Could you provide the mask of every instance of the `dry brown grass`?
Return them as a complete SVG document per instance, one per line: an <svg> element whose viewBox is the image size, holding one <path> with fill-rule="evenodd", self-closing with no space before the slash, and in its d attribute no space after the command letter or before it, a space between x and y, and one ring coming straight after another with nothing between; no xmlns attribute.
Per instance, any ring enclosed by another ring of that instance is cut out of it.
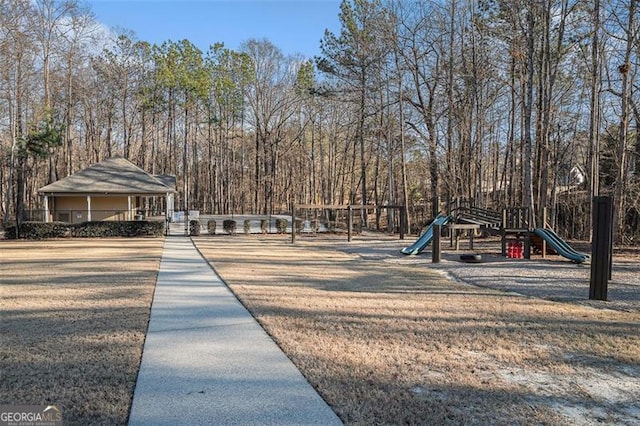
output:
<svg viewBox="0 0 640 426"><path fill-rule="evenodd" d="M521 297L497 291L452 282L412 260L388 262L339 250L347 244L344 240L302 238L293 247L285 237L238 237L230 238L197 238L197 246L248 308L347 424L569 424L598 422L619 424L639 422L640 370L639 312L619 312Z"/></svg>
<svg viewBox="0 0 640 426"><path fill-rule="evenodd" d="M2 341L0 348L0 404L55 404L62 408L65 424L126 424L138 370L162 248L163 239L78 239L41 242L0 241L0 295L2 300L0 330Z"/></svg>
<svg viewBox="0 0 640 426"><path fill-rule="evenodd" d="M343 251L344 239L302 239L293 247L286 237L247 237L196 239L198 246L248 307L347 424L570 424L583 423L636 424L640 419L640 358L639 313L610 311L515 296L493 290L454 283L409 258L388 262L375 256L365 257ZM0 404L59 404L69 424L122 424L126 422L142 348L162 246L162 239L66 240L43 242L0 242L0 295L1 299ZM399 245L394 241L383 241L380 245Z"/></svg>

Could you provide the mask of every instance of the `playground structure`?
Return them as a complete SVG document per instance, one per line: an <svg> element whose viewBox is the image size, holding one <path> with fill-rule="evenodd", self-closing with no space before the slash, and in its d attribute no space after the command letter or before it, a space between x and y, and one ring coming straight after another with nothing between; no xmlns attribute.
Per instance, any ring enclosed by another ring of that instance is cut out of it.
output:
<svg viewBox="0 0 640 426"><path fill-rule="evenodd" d="M408 255L416 255L421 253L431 242L434 236L434 227L446 225L452 219L451 216L443 215L438 215L430 225L426 229L416 241L415 243L408 247L402 249L401 252Z"/></svg>
<svg viewBox="0 0 640 426"><path fill-rule="evenodd" d="M538 237L542 240L542 246L541 251L543 258L551 251L568 259L576 263L582 263L588 260L589 256L583 253L578 252L570 246L551 229L539 228L534 229L534 235ZM547 244L551 249L553 250L547 250Z"/></svg>
<svg viewBox="0 0 640 426"><path fill-rule="evenodd" d="M433 221L412 245L401 250L402 254L415 255L420 253L434 240L434 229L441 227L448 230L450 239L450 244L458 252L461 232L469 232L469 249L473 251L474 236L477 232L492 235L499 235L501 239L501 255L505 257L512 257L530 259L532 246L539 250L544 259L548 253L558 254L576 263L582 263L589 260L589 256L574 249L547 225L546 210L544 211L543 228L531 228L530 223L530 210L525 207L512 207L503 209L502 213L457 202L449 215L438 213ZM513 247L522 248L521 256L513 256Z"/></svg>
<svg viewBox="0 0 640 426"><path fill-rule="evenodd" d="M502 256L506 257L508 253L507 248L509 242L514 243L522 243L524 246L523 257L530 260L531 250L531 235L532 231L529 224L530 213L528 208L520 207L513 208L504 208L502 214L502 223L500 231L501 239L501 252Z"/></svg>
<svg viewBox="0 0 640 426"><path fill-rule="evenodd" d="M614 215L613 200L611 196L597 196L593 198L592 219L593 238L591 246L591 256L576 251L553 231L547 224L546 208L543 212L543 228L529 228L529 210L524 208L503 209L500 229L502 252L504 256L508 238L513 236L524 239L528 259L532 243L540 249L543 259L548 251L552 251L578 264L590 261L590 274L589 299L608 301L608 283L612 279L613 251L613 219ZM466 211L466 219L461 213L464 209L458 209L457 217L439 214L413 245L402 250L403 254L418 254L433 240L432 260L435 264L440 261L440 234L442 226L447 226L452 234L456 228L474 230L469 240L472 246L473 236L478 227L484 226L487 231L495 230L496 211L489 214L485 210L474 216L472 208ZM479 255L460 255L462 262L481 262L483 258ZM473 226L459 228L459 224L465 222ZM492 223L481 223L488 220Z"/></svg>

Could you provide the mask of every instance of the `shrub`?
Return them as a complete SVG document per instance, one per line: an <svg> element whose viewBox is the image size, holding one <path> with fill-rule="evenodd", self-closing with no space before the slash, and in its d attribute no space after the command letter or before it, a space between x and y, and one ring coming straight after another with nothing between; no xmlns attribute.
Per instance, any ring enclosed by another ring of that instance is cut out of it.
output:
<svg viewBox="0 0 640 426"><path fill-rule="evenodd" d="M52 238L77 237L134 237L138 236L153 237L158 237L164 235L165 230L163 222L157 221L99 221L94 222L86 222L78 224L69 224L57 222L41 223L43 222L25 222L20 225L20 238L36 240ZM10 239L16 239L16 232L15 225L6 229L5 236Z"/></svg>
<svg viewBox="0 0 640 426"><path fill-rule="evenodd" d="M215 235L216 231L216 227L217 225L215 220L214 219L210 219L207 223L207 229L209 234L211 235Z"/></svg>
<svg viewBox="0 0 640 426"><path fill-rule="evenodd" d="M245 219L243 225L243 227L245 235L247 235L251 232L250 231L251 224L249 219Z"/></svg>
<svg viewBox="0 0 640 426"><path fill-rule="evenodd" d="M52 238L59 238L70 237L72 234L71 229L71 225L65 223L57 222L41 223L43 222L24 222L20 224L20 238L25 239L38 240ZM8 239L17 239L17 228L14 224L13 226L7 227L5 231L5 237Z"/></svg>
<svg viewBox="0 0 640 426"><path fill-rule="evenodd" d="M132 237L141 236L156 237L164 235L164 223L157 221L97 221L95 222L86 222L79 224L70 225L71 229L71 233L73 237Z"/></svg>
<svg viewBox="0 0 640 426"><path fill-rule="evenodd" d="M286 232L288 224L288 220L285 218L276 218L275 224L277 232L282 234Z"/></svg>
<svg viewBox="0 0 640 426"><path fill-rule="evenodd" d="M296 233L301 234L304 229L304 221L301 219L295 219L295 229Z"/></svg>
<svg viewBox="0 0 640 426"><path fill-rule="evenodd" d="M199 236L200 234L200 224L199 220L191 220L189 223L189 235L192 236Z"/></svg>
<svg viewBox="0 0 640 426"><path fill-rule="evenodd" d="M231 219L225 219L223 222L223 229L230 235L231 235L235 234L236 228L236 221Z"/></svg>
<svg viewBox="0 0 640 426"><path fill-rule="evenodd" d="M268 219L261 219L260 224L260 228L262 233L265 234L268 232L268 227L269 223Z"/></svg>

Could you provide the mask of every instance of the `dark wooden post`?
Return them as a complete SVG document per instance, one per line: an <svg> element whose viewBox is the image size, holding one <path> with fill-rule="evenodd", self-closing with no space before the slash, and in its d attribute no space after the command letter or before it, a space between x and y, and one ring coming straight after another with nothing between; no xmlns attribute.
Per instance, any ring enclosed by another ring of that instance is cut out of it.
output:
<svg viewBox="0 0 640 426"><path fill-rule="evenodd" d="M291 206L291 230L292 228L291 237L291 243L294 244L295 242L295 212L296 208L295 203L292 203Z"/></svg>
<svg viewBox="0 0 640 426"><path fill-rule="evenodd" d="M530 259L531 251L531 235L532 233L534 220L533 215L533 211L527 207L525 210L526 213L523 216L523 222L521 225L521 229L525 229L524 236L524 250L523 257L526 259Z"/></svg>
<svg viewBox="0 0 640 426"><path fill-rule="evenodd" d="M612 198L609 196L598 196L593 199L592 217L593 235L591 261L591 270L589 299L596 300L607 300L608 282L611 275L612 249L612 238L613 206Z"/></svg>
<svg viewBox="0 0 640 426"><path fill-rule="evenodd" d="M526 230L524 240L523 256L526 260L531 258L531 237L532 233L530 230Z"/></svg>
<svg viewBox="0 0 640 426"><path fill-rule="evenodd" d="M404 240L406 229L407 228L406 211L407 207L405 206L401 206L400 209L400 233L399 238L400 240Z"/></svg>
<svg viewBox="0 0 640 426"><path fill-rule="evenodd" d="M432 263L439 263L441 259L441 245L440 241L441 231L441 225L433 225L433 231L432 229L433 234L432 243Z"/></svg>
<svg viewBox="0 0 640 426"><path fill-rule="evenodd" d="M352 206L348 204L347 209L347 220L348 242L352 242L352 224L353 226L352 219Z"/></svg>
<svg viewBox="0 0 640 426"><path fill-rule="evenodd" d="M507 256L506 240L506 233L505 229L507 228L507 210L505 207L502 212L502 224L500 232L501 232L501 254L502 258Z"/></svg>
<svg viewBox="0 0 640 426"><path fill-rule="evenodd" d="M543 209L543 217L542 228L546 230L548 218L547 208L545 206ZM542 259L546 259L547 246L547 242L543 237L542 239Z"/></svg>
<svg viewBox="0 0 640 426"><path fill-rule="evenodd" d="M432 199L432 217L435 219L440 212L440 202L441 200L439 196L434 196Z"/></svg>

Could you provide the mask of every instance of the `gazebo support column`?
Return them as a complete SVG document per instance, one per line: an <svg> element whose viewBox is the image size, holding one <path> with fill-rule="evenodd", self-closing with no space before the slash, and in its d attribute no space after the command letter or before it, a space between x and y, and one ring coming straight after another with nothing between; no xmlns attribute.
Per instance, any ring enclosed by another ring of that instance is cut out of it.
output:
<svg viewBox="0 0 640 426"><path fill-rule="evenodd" d="M43 196L44 211L44 215L43 220L45 223L49 222L49 213L48 196L46 195Z"/></svg>
<svg viewBox="0 0 640 426"><path fill-rule="evenodd" d="M165 198L165 222L168 223L169 219L169 209L170 193L166 193Z"/></svg>
<svg viewBox="0 0 640 426"><path fill-rule="evenodd" d="M132 216L132 208L131 195L127 196L127 212L128 210L127 216L127 220L131 221L133 219Z"/></svg>
<svg viewBox="0 0 640 426"><path fill-rule="evenodd" d="M165 200L166 204L165 208L167 219L171 218L174 212L174 194L172 193L166 193L166 198Z"/></svg>
<svg viewBox="0 0 640 426"><path fill-rule="evenodd" d="M91 196L87 196L87 221L92 221L91 212Z"/></svg>

